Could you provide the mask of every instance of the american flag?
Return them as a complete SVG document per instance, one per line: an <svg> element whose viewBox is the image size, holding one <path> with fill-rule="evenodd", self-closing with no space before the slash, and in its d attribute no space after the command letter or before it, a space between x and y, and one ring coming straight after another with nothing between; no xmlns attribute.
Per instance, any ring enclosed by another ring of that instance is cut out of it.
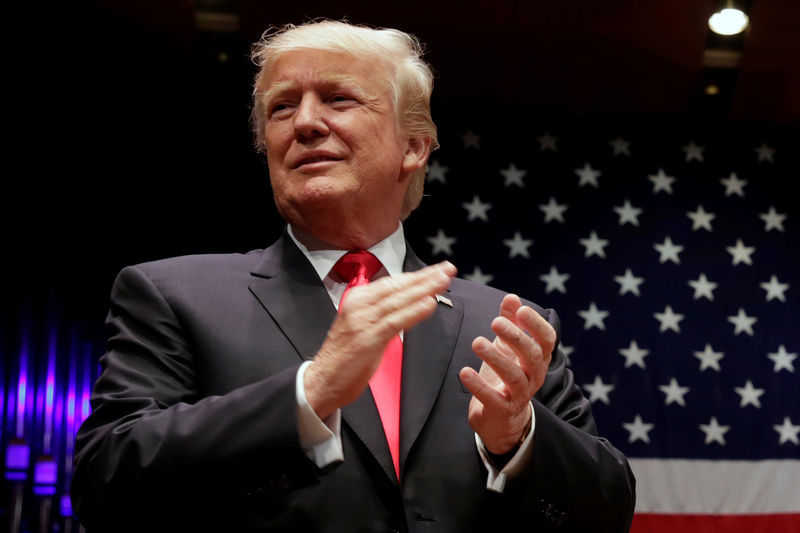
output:
<svg viewBox="0 0 800 533"><path fill-rule="evenodd" d="M460 276L518 294L558 311L562 320L562 339L578 383L591 401L600 432L627 454L638 481L634 532L691 531L717 532L800 531L800 225L800 171L797 129L748 125L708 125L673 119L567 118L552 120L522 111L493 118L455 114L439 119L441 149L432 154L422 207L405 223L412 247L429 263L447 258L459 267Z"/></svg>

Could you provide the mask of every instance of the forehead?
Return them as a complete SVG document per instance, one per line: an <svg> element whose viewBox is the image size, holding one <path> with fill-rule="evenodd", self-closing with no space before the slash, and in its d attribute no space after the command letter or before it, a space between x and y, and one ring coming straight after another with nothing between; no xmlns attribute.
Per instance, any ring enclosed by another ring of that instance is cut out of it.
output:
<svg viewBox="0 0 800 533"><path fill-rule="evenodd" d="M310 85L357 86L367 90L381 92L389 88L390 71L386 63L373 57L363 58L349 53L310 49L300 49L283 52L273 64L264 79L263 88L271 91Z"/></svg>

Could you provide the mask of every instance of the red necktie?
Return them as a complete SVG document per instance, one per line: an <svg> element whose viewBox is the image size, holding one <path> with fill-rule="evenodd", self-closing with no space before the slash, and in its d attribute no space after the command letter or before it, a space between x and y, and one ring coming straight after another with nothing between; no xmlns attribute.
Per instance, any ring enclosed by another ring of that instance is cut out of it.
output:
<svg viewBox="0 0 800 533"><path fill-rule="evenodd" d="M396 475L399 481L399 428L400 398L402 363L402 342L398 334L391 339L386 348L379 366L369 383L381 420L390 450ZM333 270L344 279L349 281L340 301L339 310L350 288L368 284L370 280L381 267L380 261L372 254L366 251L347 252L334 266Z"/></svg>

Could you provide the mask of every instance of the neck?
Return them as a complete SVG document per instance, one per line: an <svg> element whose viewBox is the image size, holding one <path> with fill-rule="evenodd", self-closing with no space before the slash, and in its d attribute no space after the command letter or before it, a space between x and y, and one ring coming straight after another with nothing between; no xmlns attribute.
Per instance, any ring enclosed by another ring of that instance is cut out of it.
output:
<svg viewBox="0 0 800 533"><path fill-rule="evenodd" d="M322 250L366 250L386 238L397 230L397 225L387 231L377 232L363 231L347 232L342 229L334 228L327 228L323 231L311 231L290 222L293 234L309 251Z"/></svg>

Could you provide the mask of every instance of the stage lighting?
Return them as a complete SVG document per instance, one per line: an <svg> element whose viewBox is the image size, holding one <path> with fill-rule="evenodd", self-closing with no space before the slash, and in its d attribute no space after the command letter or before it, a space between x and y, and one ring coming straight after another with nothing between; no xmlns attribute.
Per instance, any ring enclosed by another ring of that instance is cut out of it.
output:
<svg viewBox="0 0 800 533"><path fill-rule="evenodd" d="M742 32L747 28L749 21L748 16L742 11L733 7L732 1L729 0L726 8L720 10L713 14L709 19L709 26L715 33L723 35L734 35Z"/></svg>

